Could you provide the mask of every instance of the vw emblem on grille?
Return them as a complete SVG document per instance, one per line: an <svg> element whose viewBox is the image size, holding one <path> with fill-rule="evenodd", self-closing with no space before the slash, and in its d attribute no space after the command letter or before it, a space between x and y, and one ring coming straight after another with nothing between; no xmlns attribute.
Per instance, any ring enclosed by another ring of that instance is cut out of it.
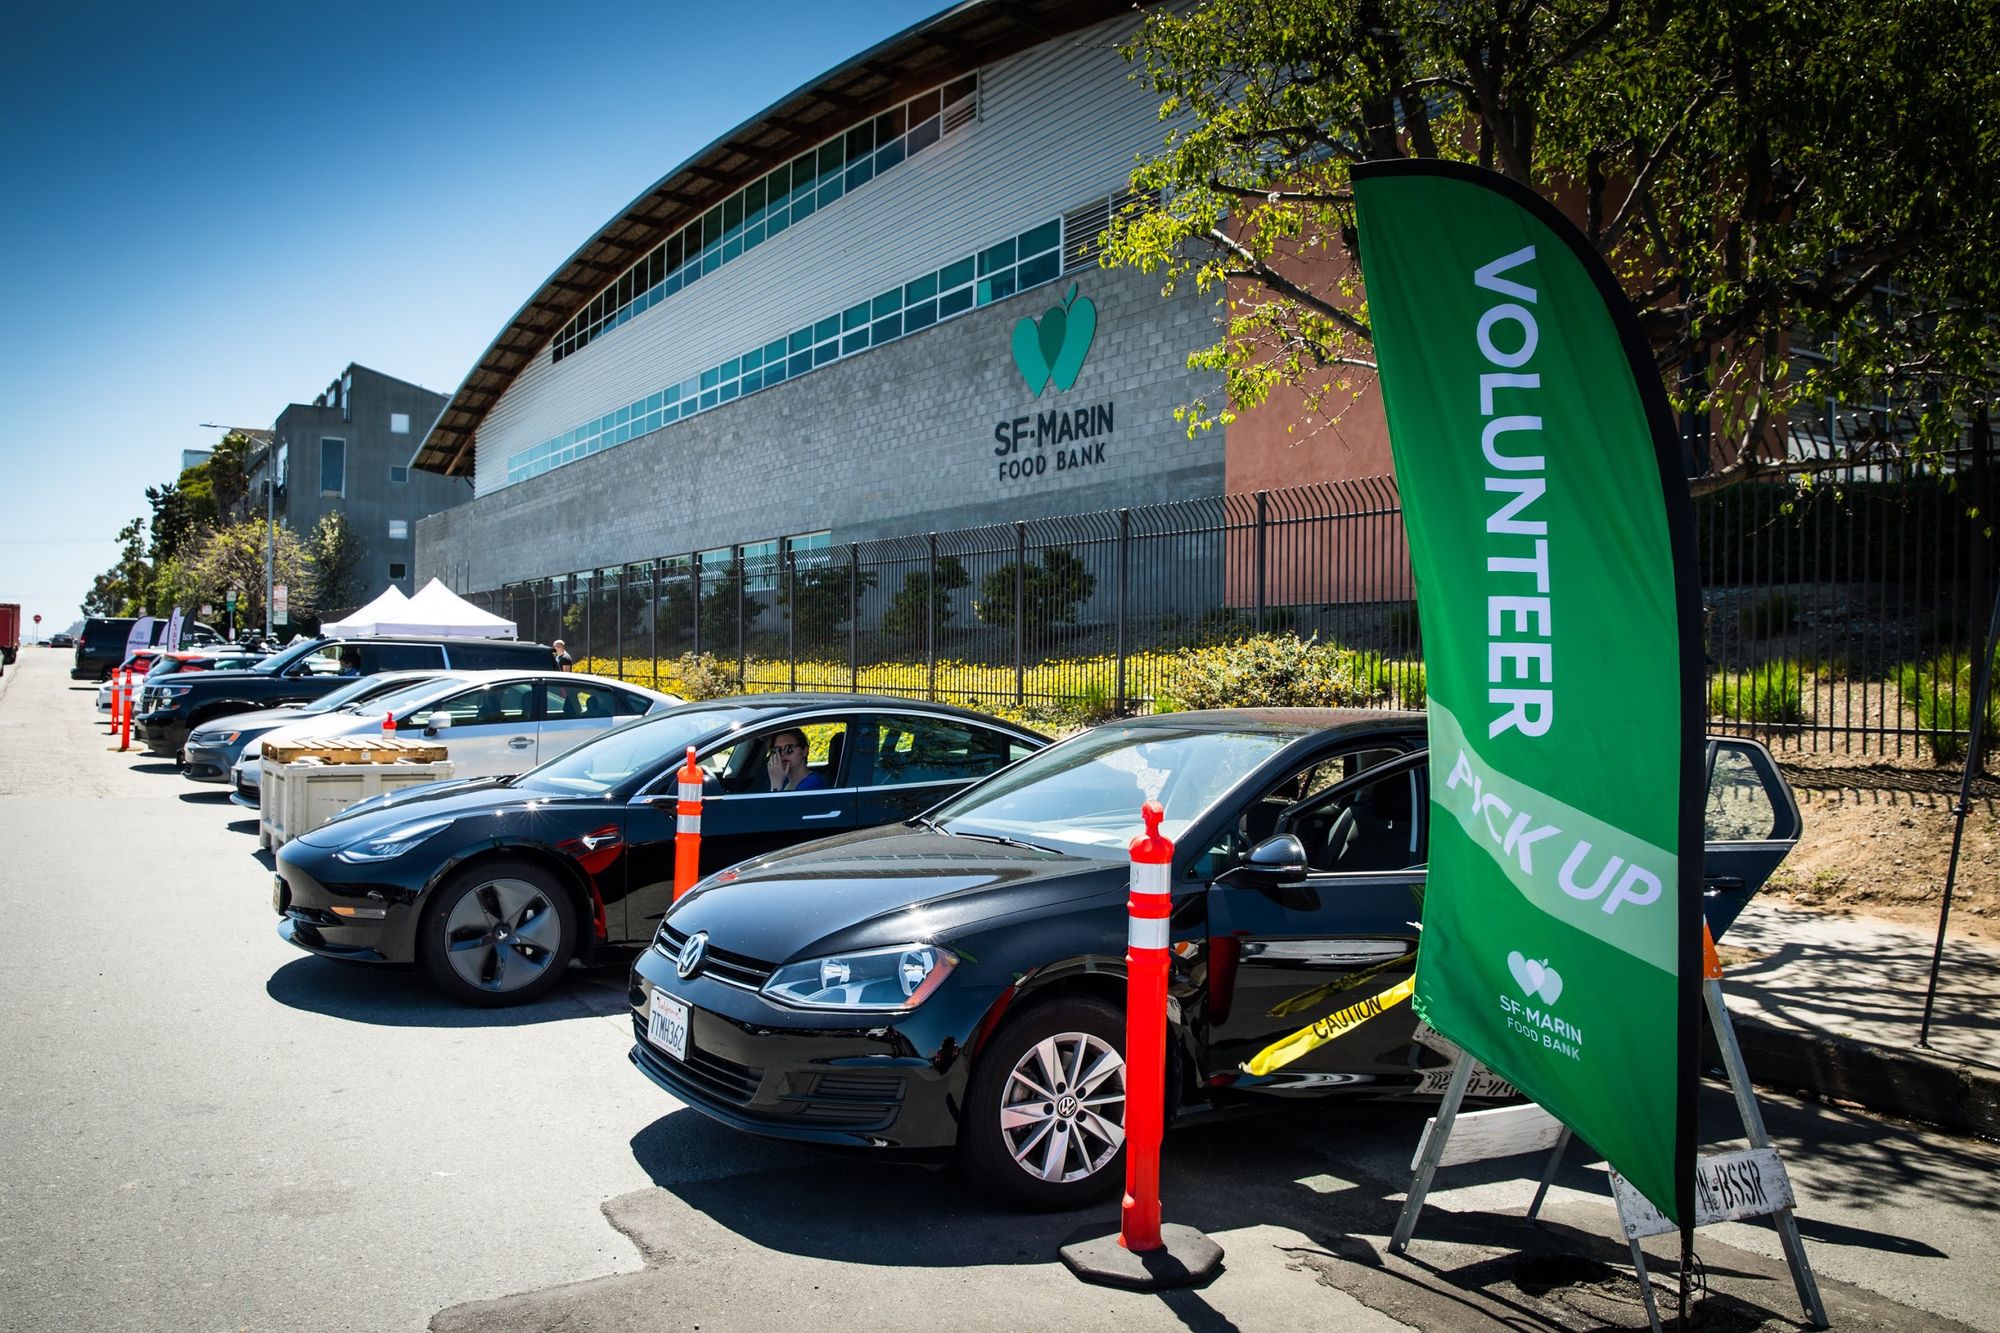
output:
<svg viewBox="0 0 2000 1333"><path fill-rule="evenodd" d="M677 974L681 979L689 979L695 975L704 960L708 942L706 931L693 934L683 945L676 959L675 965Z"/></svg>

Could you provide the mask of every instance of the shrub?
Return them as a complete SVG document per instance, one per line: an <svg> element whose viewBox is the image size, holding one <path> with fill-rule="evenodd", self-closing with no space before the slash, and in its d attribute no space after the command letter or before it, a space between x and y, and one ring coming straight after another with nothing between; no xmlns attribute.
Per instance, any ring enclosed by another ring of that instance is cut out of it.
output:
<svg viewBox="0 0 2000 1333"><path fill-rule="evenodd" d="M1040 551L1040 563L1023 563L1020 596L1025 633L1035 634L1054 624L1075 624L1080 607L1094 592L1098 581L1079 558L1067 548L1054 547ZM1016 566L1010 562L993 569L982 582L980 596L974 608L979 620L1006 631L1015 628Z"/></svg>
<svg viewBox="0 0 2000 1333"><path fill-rule="evenodd" d="M1741 672L1719 672L1710 684L1709 709L1711 716L1727 720L1772 723L1795 723L1803 720L1803 666L1796 662L1781 658Z"/></svg>
<svg viewBox="0 0 2000 1333"><path fill-rule="evenodd" d="M1787 633L1796 627L1798 616L1798 601L1792 595L1782 592L1771 592L1741 607L1738 614L1739 631L1747 638L1765 638Z"/></svg>
<svg viewBox="0 0 2000 1333"><path fill-rule="evenodd" d="M955 615L951 594L969 584L969 575L956 556L944 555L936 559L936 581L934 589L929 568L910 570L880 620L880 631L906 645L923 645L935 616L935 627L941 631Z"/></svg>
<svg viewBox="0 0 2000 1333"><path fill-rule="evenodd" d="M1359 653L1356 658L1363 676L1379 698L1392 699L1400 708L1421 709L1427 704L1427 678L1424 664L1419 660L1401 660L1385 658L1380 653Z"/></svg>
<svg viewBox="0 0 2000 1333"><path fill-rule="evenodd" d="M1905 707L1923 730L1934 761L1941 764L1954 762L1964 754L1965 742L1958 733L1970 731L1973 703L1972 655L1951 654L1919 664L1904 664L1893 671ZM1995 697L1993 685L1989 684L1981 750L1985 750L2000 738L2000 698Z"/></svg>
<svg viewBox="0 0 2000 1333"><path fill-rule="evenodd" d="M1159 712L1228 707L1351 706L1380 701L1387 692L1369 677L1363 653L1288 635L1267 634L1226 645L1181 650L1174 659L1154 707Z"/></svg>

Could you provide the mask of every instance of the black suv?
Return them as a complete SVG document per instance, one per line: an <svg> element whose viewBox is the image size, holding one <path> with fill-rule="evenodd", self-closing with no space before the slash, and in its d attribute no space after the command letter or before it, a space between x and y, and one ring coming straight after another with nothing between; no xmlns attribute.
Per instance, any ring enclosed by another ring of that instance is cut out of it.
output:
<svg viewBox="0 0 2000 1333"><path fill-rule="evenodd" d="M127 655L127 642L136 617L89 617L75 641L75 655L71 675L74 680L106 681ZM192 647L199 643L220 641L212 626L190 620L184 627L183 647ZM169 628L168 617L157 617L148 647L163 641Z"/></svg>
<svg viewBox="0 0 2000 1333"><path fill-rule="evenodd" d="M306 640L247 670L177 674L145 687L138 702L134 733L155 753L178 756L191 729L217 717L316 699L343 685L341 654L358 652L360 676L393 670L432 669L555 669L553 649L541 644L510 641L451 639L356 638Z"/></svg>

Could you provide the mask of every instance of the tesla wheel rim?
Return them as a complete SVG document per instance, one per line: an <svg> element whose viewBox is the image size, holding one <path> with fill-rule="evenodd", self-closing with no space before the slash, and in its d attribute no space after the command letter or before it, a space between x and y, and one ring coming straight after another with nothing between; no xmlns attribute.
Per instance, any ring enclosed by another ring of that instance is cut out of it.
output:
<svg viewBox="0 0 2000 1333"><path fill-rule="evenodd" d="M486 881L456 901L444 924L445 954L454 973L467 984L484 991L506 993L526 988L547 973L561 941L561 922L553 903L541 888L524 880L504 878Z"/></svg>
<svg viewBox="0 0 2000 1333"><path fill-rule="evenodd" d="M1006 1080L1000 1112L1001 1138L1017 1166L1036 1179L1053 1184L1079 1181L1094 1175L1114 1158L1124 1142L1125 1064L1119 1053L1097 1036L1079 1031L1049 1035L1023 1053Z"/></svg>

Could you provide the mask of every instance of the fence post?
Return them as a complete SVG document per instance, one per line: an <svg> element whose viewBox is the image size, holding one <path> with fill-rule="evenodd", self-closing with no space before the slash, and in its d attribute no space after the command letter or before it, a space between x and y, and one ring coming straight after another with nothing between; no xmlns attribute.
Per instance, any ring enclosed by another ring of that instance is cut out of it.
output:
<svg viewBox="0 0 2000 1333"><path fill-rule="evenodd" d="M928 679L927 698L934 703L936 698L937 653L938 571L937 534L934 530L928 537L929 572L927 585L926 650Z"/></svg>
<svg viewBox="0 0 2000 1333"><path fill-rule="evenodd" d="M616 676L621 681L625 680L623 606L627 578L629 574L629 567L620 565L614 593L614 635L616 646Z"/></svg>
<svg viewBox="0 0 2000 1333"><path fill-rule="evenodd" d="M785 548L787 617L788 635L787 648L789 663L789 689L797 691L797 647L796 632L799 607L796 596L796 552L787 540Z"/></svg>
<svg viewBox="0 0 2000 1333"><path fill-rule="evenodd" d="M650 618L649 649L653 688L659 689L659 655L658 651L659 605L661 574L661 562L656 560L652 563L650 597Z"/></svg>
<svg viewBox="0 0 2000 1333"><path fill-rule="evenodd" d="M1117 576L1115 593L1116 655L1116 711L1121 715L1126 714L1128 692L1127 669L1128 647L1128 598L1131 510L1122 507L1119 511L1119 530L1117 546Z"/></svg>
<svg viewBox="0 0 2000 1333"><path fill-rule="evenodd" d="M859 589L858 573L859 543L850 543L849 613L848 622L850 627L849 637L850 692L858 692L858 645Z"/></svg>
<svg viewBox="0 0 2000 1333"><path fill-rule="evenodd" d="M1025 521L1016 520L1016 553L1013 594L1014 650L1016 685L1015 705L1018 709L1024 704L1025 684L1025 620L1024 611L1025 555Z"/></svg>
<svg viewBox="0 0 2000 1333"><path fill-rule="evenodd" d="M1267 513L1268 491L1260 490L1255 493L1256 509L1255 555L1255 626L1258 633L1263 633L1266 627L1267 567Z"/></svg>
<svg viewBox="0 0 2000 1333"><path fill-rule="evenodd" d="M738 673L740 681L746 673L747 655L745 615L746 586L743 551L741 544L732 547L735 582L735 611Z"/></svg>
<svg viewBox="0 0 2000 1333"><path fill-rule="evenodd" d="M690 553L690 561L692 600L692 652L698 659L702 653L702 556L700 552Z"/></svg>

